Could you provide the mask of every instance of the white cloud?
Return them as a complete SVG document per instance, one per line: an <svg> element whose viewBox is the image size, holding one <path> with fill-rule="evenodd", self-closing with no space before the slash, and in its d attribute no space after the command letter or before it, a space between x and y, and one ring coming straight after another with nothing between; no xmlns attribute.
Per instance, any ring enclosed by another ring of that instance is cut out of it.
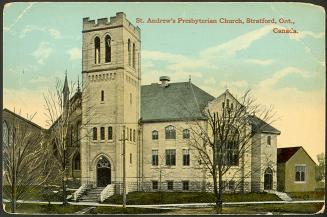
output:
<svg viewBox="0 0 327 217"><path fill-rule="evenodd" d="M259 29L249 32L246 33L226 42L210 48L204 50L201 54L202 57L209 57L213 58L221 56L232 56L237 52L241 50L247 49L252 43L260 39L272 31L273 27L277 26L275 25L268 25Z"/></svg>
<svg viewBox="0 0 327 217"><path fill-rule="evenodd" d="M61 35L60 31L54 28L39 27L35 25L27 25L21 32L19 36L19 38L23 38L29 33L33 31L48 32L52 38L57 39L61 38Z"/></svg>
<svg viewBox="0 0 327 217"><path fill-rule="evenodd" d="M48 42L42 42L38 45L40 46L31 54L38 60L36 61L40 64L44 64L45 62L51 54L53 52L53 48L51 48Z"/></svg>
<svg viewBox="0 0 327 217"><path fill-rule="evenodd" d="M310 37L317 39L324 38L325 34L324 32L317 33L310 31L299 31L299 33L297 34L289 34L290 38L298 41L309 36Z"/></svg>
<svg viewBox="0 0 327 217"><path fill-rule="evenodd" d="M67 52L69 56L70 60L78 60L82 58L82 52L80 48L72 48L67 51Z"/></svg>
<svg viewBox="0 0 327 217"><path fill-rule="evenodd" d="M243 60L247 63L249 63L259 65L270 65L275 62L274 61L273 59L264 59L266 60L262 59L247 59Z"/></svg>
<svg viewBox="0 0 327 217"><path fill-rule="evenodd" d="M305 78L309 77L309 73L307 71L299 69L300 68L292 67L286 67L276 72L269 78L260 82L260 86L265 87L271 87L277 83L280 80L290 74L298 74Z"/></svg>
<svg viewBox="0 0 327 217"><path fill-rule="evenodd" d="M54 39L58 39L61 38L61 32L58 30L53 28L49 28L48 30L50 34Z"/></svg>

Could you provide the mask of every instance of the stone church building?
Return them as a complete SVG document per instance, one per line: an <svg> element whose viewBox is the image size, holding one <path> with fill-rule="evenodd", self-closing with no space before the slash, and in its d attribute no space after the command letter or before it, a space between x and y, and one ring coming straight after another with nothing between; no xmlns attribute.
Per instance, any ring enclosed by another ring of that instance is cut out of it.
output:
<svg viewBox="0 0 327 217"><path fill-rule="evenodd" d="M141 30L126 19L126 15L120 11L114 17L98 19L97 22L88 18L83 18L82 73L82 90L78 90L69 101L74 107L74 118L71 123L70 145L72 149L69 161L69 175L70 179L80 180L80 187L76 197L88 188L95 187L100 188L103 194L122 193L124 172L126 178L127 192L136 191L203 191L212 189L212 179L208 172L204 170L196 156L198 152L190 147L189 140L193 136L189 124L199 123L206 126L207 121L203 114L205 108L215 111L223 106L237 106L238 102L228 90L216 98L195 85L190 81L173 83L168 76L160 76L159 82L141 86ZM260 191L272 189L276 190L277 184L276 176L277 168L277 137L281 132L255 116L251 116L253 125L249 126L254 133L253 140L249 141L251 147L241 160L233 161L230 170L223 176L225 191ZM69 94L69 90L66 76L64 94Z"/></svg>

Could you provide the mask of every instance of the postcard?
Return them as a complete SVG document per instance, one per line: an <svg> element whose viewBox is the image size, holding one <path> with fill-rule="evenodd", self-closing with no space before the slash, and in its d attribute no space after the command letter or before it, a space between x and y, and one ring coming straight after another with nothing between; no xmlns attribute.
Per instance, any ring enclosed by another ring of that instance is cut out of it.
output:
<svg viewBox="0 0 327 217"><path fill-rule="evenodd" d="M324 213L325 192L325 11L321 6L305 3L264 2L260 3L210 3L88 2L12 2L4 4L3 17L3 78L2 147L3 151L2 200L4 213L27 214L157 214L168 215L197 214L304 214Z"/></svg>

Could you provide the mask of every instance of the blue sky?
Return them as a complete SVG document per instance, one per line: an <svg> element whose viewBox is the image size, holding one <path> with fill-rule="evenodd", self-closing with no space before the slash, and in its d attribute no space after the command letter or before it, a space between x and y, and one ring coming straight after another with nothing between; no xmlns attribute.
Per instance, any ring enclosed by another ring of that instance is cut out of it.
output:
<svg viewBox="0 0 327 217"><path fill-rule="evenodd" d="M324 150L324 124L325 44L324 26L325 14L323 9L313 5L297 3L127 3L12 3L6 5L3 13L4 39L4 106L10 109L23 109L22 114L38 112L34 121L44 126L42 93L49 87L54 87L55 78L63 78L66 68L70 79L76 81L81 72L81 43L82 17L93 19L113 16L120 11L125 12L129 20L135 24L135 18L184 18L219 19L274 18L277 22L281 17L292 19L294 24L276 24L280 28L292 28L298 30L299 34L277 34L272 32L273 27L262 24L152 24L146 23L138 24L142 32L142 84L157 82L160 75L169 75L173 82L186 81L191 74L192 82L217 97L227 87L237 95L248 89L252 89L253 93L260 103L274 106L279 118L274 125L282 131L279 146L303 145L313 155Z"/></svg>

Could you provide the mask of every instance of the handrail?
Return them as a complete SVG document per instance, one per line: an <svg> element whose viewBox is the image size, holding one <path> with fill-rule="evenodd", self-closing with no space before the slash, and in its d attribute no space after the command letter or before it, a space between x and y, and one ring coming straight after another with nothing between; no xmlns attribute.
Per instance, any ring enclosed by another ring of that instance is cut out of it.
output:
<svg viewBox="0 0 327 217"><path fill-rule="evenodd" d="M106 199L113 195L114 195L114 184L110 184L106 186L102 191L99 196L99 201L102 202Z"/></svg>
<svg viewBox="0 0 327 217"><path fill-rule="evenodd" d="M76 201L77 201L80 196L87 190L87 184L84 184L80 186L73 194L73 200Z"/></svg>

